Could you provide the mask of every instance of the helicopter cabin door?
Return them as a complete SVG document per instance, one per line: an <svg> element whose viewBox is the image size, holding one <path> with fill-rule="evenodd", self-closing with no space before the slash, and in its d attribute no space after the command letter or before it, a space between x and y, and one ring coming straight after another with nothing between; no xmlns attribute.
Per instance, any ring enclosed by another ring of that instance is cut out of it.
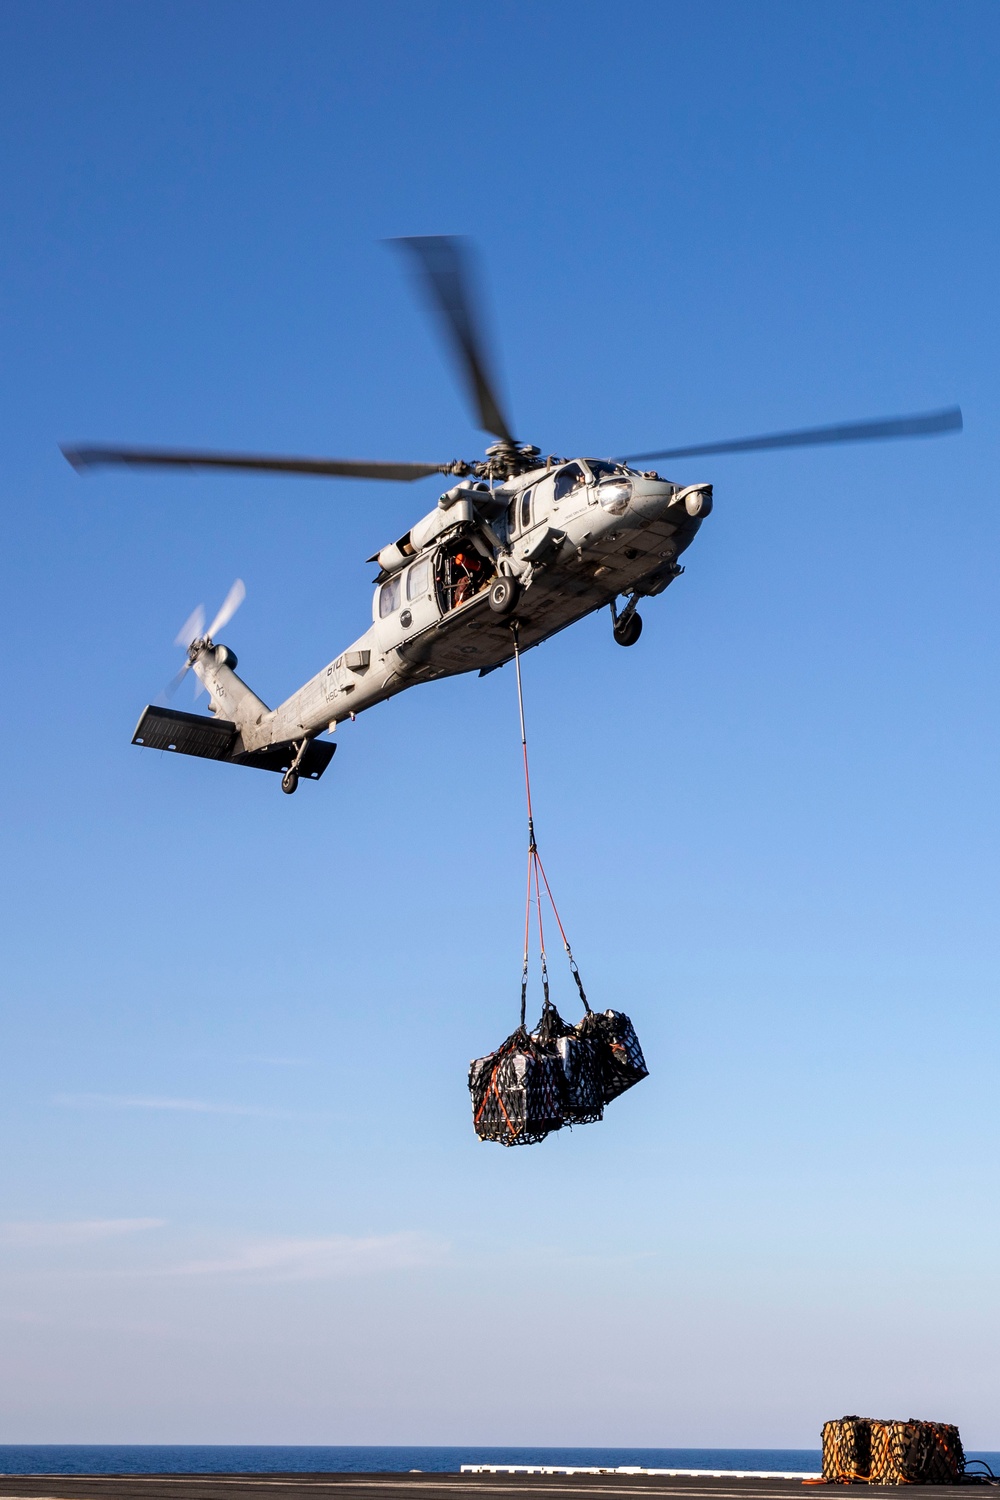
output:
<svg viewBox="0 0 1000 1500"><path fill-rule="evenodd" d="M406 568L395 573L381 585L376 597L374 623L380 648L384 653L404 643L436 620L440 613L435 594L433 550L418 555Z"/></svg>

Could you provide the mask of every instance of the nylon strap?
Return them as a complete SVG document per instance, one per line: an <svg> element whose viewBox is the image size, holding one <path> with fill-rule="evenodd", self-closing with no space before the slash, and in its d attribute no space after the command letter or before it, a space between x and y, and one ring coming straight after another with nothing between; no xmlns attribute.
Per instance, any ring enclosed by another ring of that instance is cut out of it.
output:
<svg viewBox="0 0 1000 1500"><path fill-rule="evenodd" d="M521 991L521 1027L525 1025L530 942L531 908L533 892L538 925L540 966L543 994L543 1018L551 1008L543 923L541 891L543 885L560 934L571 972L578 989L585 1012L591 1014L581 977L562 923L537 846L534 824L523 698L518 625L516 621L512 625L520 727L525 780L528 832L528 865L524 945Z"/></svg>

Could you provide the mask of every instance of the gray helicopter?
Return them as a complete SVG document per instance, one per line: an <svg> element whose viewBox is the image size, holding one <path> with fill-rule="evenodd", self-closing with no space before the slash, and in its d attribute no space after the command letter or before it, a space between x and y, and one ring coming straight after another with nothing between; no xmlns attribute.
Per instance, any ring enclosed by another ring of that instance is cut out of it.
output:
<svg viewBox="0 0 1000 1500"><path fill-rule="evenodd" d="M178 678L192 668L209 693L210 716L147 705L133 736L133 744L281 772L283 791L293 794L301 776L318 780L333 757L336 743L319 738L340 723L416 684L475 670L483 676L544 640L600 608L610 608L614 638L622 647L636 644L642 628L638 602L659 595L682 573L681 557L712 510L712 484L678 485L645 466L653 461L804 446L942 434L963 428L960 409L792 431L613 458L561 458L516 440L497 396L472 286L466 242L437 236L395 241L412 259L424 291L443 327L468 386L479 427L496 438L481 460L438 464L296 458L99 446L63 447L64 456L79 470L108 465L243 470L404 481L442 474L452 481L430 512L368 561L378 563L371 625L359 638L275 709L269 709L236 673L236 654L214 640L244 597L239 580L207 630L199 609L177 639L187 656Z"/></svg>

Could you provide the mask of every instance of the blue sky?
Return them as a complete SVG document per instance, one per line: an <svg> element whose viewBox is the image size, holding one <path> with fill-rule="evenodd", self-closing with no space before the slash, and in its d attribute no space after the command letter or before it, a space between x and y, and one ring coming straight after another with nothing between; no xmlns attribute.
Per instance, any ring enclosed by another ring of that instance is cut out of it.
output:
<svg viewBox="0 0 1000 1500"><path fill-rule="evenodd" d="M958 1421L969 1446L1000 1447L997 1419L997 794L997 7L987 4L454 4L90 3L7 4L0 13L5 663L0 1368L2 1440L816 1445L822 1420L849 1410ZM179 664L172 637L200 599L212 609L238 574L249 597L226 634L253 689L274 703L360 633L370 615L370 554L434 504L435 486L73 472L56 443L81 438L438 460L482 451L446 361L385 237L458 231L478 238L517 433L555 452L626 451L962 403L961 438L679 463L670 477L715 482L716 508L631 652L595 617L530 654L525 673L541 844L592 998L634 1015L653 1073L594 1125L512 1153L475 1142L464 1073L516 1023L524 821L511 672L421 687L347 725L326 780L285 799L274 777L132 749L133 723Z"/></svg>

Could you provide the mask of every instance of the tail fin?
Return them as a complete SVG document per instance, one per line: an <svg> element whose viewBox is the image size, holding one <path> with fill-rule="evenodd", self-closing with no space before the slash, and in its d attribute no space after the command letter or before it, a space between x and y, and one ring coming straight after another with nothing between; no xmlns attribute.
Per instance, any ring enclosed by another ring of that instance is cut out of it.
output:
<svg viewBox="0 0 1000 1500"><path fill-rule="evenodd" d="M240 731L249 730L270 710L236 674L237 657L229 648L223 645L216 646L207 641L193 657L191 664L195 673L210 694L210 710L220 718L232 721ZM253 735L247 734L248 741Z"/></svg>

